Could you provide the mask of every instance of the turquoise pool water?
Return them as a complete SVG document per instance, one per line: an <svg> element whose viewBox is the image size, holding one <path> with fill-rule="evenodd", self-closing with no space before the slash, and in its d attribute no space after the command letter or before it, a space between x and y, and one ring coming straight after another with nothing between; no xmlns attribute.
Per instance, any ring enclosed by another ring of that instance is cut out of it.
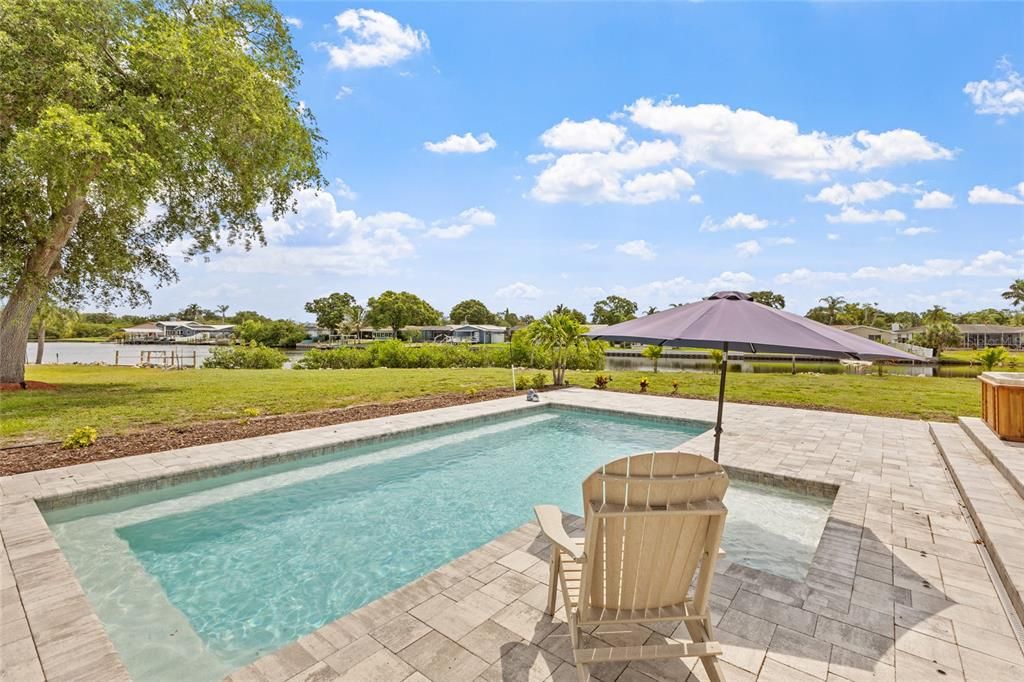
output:
<svg viewBox="0 0 1024 682"><path fill-rule="evenodd" d="M215 679L395 589L532 518L532 505L546 501L580 514L580 482L599 464L628 453L674 447L707 429L707 424L619 418L550 408L537 413L343 449L326 456L49 513L50 526L135 680L168 679L187 671L188 680ZM802 578L818 542L830 505L828 501L734 482L726 499L730 512L724 544L732 559L797 579Z"/></svg>

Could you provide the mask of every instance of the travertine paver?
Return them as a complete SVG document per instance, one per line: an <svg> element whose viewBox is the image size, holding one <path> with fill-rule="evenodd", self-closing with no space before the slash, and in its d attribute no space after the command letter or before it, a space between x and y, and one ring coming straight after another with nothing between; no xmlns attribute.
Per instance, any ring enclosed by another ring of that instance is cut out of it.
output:
<svg viewBox="0 0 1024 682"><path fill-rule="evenodd" d="M1020 648L926 423L815 411L728 404L722 459L735 476L812 490L838 492L807 579L799 583L722 560L713 588L712 609L724 650L722 666L729 680L1024 680ZM560 614L544 615L547 546L530 523L497 539L231 675L231 680L567 680L575 676L566 628ZM43 663L35 676L74 677L62 664L109 665L102 679L126 677L107 639L84 611L73 623L51 622L50 604L58 603L76 610L84 598L32 500L51 505L72 504L110 494L111 485L124 492L157 485L319 451L343 440L364 439L466 418L486 418L511 409L538 409L516 398L394 417L0 479L0 527L5 549L0 575L4 612L0 644L28 670ZM670 417L713 420L714 403L573 389L544 394L542 403ZM672 660L595 666L591 673L598 682L704 679L703 668ZM587 637L609 644L652 643L686 635L670 623L652 630L638 626L597 630ZM712 442L709 432L683 445L681 449L710 454ZM38 659L26 652L25 640L38 644ZM567 519L574 535L582 532L579 519Z"/></svg>

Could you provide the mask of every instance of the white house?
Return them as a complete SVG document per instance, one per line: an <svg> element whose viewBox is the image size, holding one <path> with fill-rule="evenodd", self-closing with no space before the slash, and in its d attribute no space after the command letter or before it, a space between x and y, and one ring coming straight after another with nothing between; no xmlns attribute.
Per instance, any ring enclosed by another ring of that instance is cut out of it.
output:
<svg viewBox="0 0 1024 682"><path fill-rule="evenodd" d="M208 324L192 321L169 320L165 321L148 322L123 329L127 341L148 341L152 342L161 341L174 342L180 340L197 341L231 337L235 324Z"/></svg>

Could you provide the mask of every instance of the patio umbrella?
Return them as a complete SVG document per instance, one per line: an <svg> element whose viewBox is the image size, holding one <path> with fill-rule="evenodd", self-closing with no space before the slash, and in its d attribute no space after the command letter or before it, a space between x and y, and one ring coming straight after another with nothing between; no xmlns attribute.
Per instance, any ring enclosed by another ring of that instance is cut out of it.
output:
<svg viewBox="0 0 1024 682"><path fill-rule="evenodd" d="M806 318L755 302L746 293L724 290L699 301L611 326L586 335L591 338L609 341L640 343L662 346L719 349L724 353L720 382L713 458L718 461L727 370L728 351L732 350L753 353L812 354L816 356L863 360L882 359L917 361L918 357Z"/></svg>

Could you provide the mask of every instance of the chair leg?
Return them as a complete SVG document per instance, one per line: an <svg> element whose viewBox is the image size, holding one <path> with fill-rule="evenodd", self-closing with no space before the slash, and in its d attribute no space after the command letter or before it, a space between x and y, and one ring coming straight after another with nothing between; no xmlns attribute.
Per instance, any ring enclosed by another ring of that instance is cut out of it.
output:
<svg viewBox="0 0 1024 682"><path fill-rule="evenodd" d="M568 627L575 661L576 655L576 651L581 647L581 634L577 622L577 617L575 610L569 614L568 623ZM577 673L578 682L588 682L589 674L585 665L576 661L575 665Z"/></svg>
<svg viewBox="0 0 1024 682"><path fill-rule="evenodd" d="M551 548L552 553L549 565L549 587L546 614L550 615L554 615L555 610L559 578L560 560L559 551L557 547L553 546Z"/></svg>
<svg viewBox="0 0 1024 682"><path fill-rule="evenodd" d="M684 621L689 634L692 640L696 643L710 641L714 640L713 630L709 618L702 621ZM720 666L717 656L707 656L699 658L704 667L710 682L724 682L725 678Z"/></svg>

